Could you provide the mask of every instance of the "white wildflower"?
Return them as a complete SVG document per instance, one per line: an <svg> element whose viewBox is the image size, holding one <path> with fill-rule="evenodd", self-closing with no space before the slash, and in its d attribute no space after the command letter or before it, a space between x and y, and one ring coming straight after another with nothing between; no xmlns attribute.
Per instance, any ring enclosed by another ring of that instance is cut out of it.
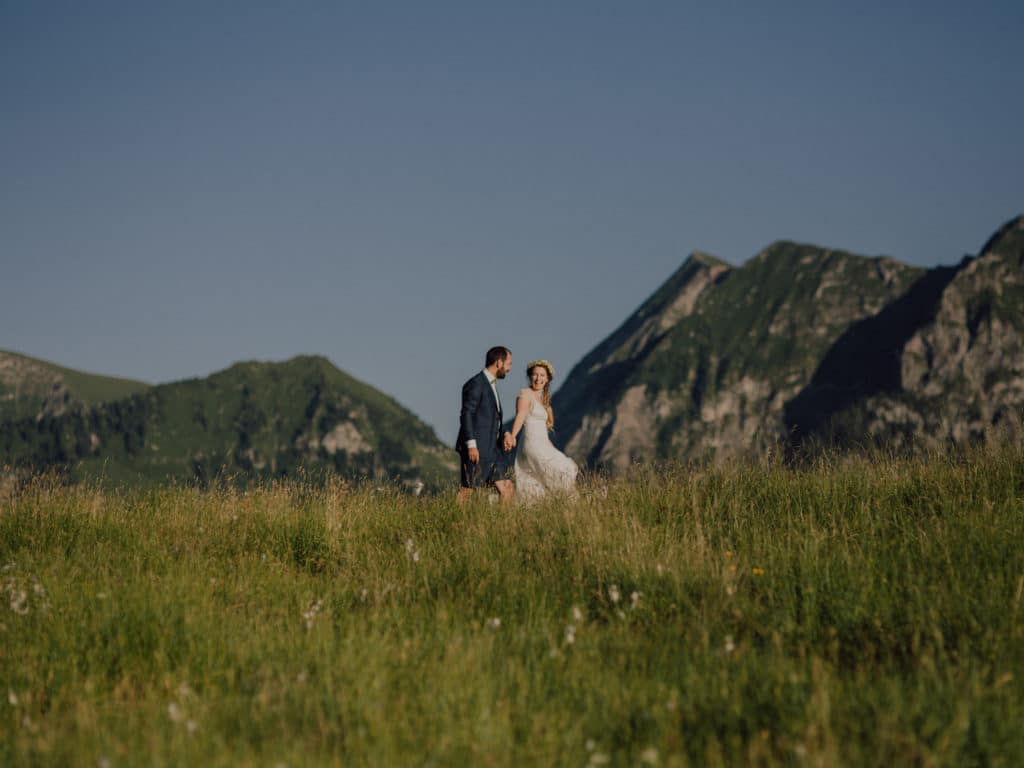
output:
<svg viewBox="0 0 1024 768"><path fill-rule="evenodd" d="M487 620L486 624L489 629L497 631L501 626L501 621L500 617L492 617Z"/></svg>
<svg viewBox="0 0 1024 768"><path fill-rule="evenodd" d="M16 613L20 615L26 614L29 609L27 601L28 597L27 593L21 589L16 588L9 591L10 597L10 608Z"/></svg>
<svg viewBox="0 0 1024 768"><path fill-rule="evenodd" d="M613 604L617 604L621 600L621 595L618 586L615 584L611 584L608 589L608 594L609 598Z"/></svg>
<svg viewBox="0 0 1024 768"><path fill-rule="evenodd" d="M642 594L638 591L633 591L630 596L631 609L634 610L638 607Z"/></svg>
<svg viewBox="0 0 1024 768"><path fill-rule="evenodd" d="M198 725L196 721L192 719L188 719L186 723L186 728L189 733L194 733L198 729Z"/></svg>
<svg viewBox="0 0 1024 768"><path fill-rule="evenodd" d="M311 630L314 623L318 615L321 611L323 607L323 600L317 597L302 614L304 623L307 631Z"/></svg>
<svg viewBox="0 0 1024 768"><path fill-rule="evenodd" d="M565 643L570 645L574 644L575 640L576 632L576 627L571 624L566 627L565 634Z"/></svg>
<svg viewBox="0 0 1024 768"><path fill-rule="evenodd" d="M572 614L574 621L578 623L582 623L584 616L582 611L580 607L576 605L572 605Z"/></svg>
<svg viewBox="0 0 1024 768"><path fill-rule="evenodd" d="M723 650L726 655L732 654L735 650L736 647L733 638L731 634L727 634L724 639Z"/></svg>
<svg viewBox="0 0 1024 768"><path fill-rule="evenodd" d="M593 752L596 748L596 743L594 739L588 738L585 743L585 747L588 752Z"/></svg>
<svg viewBox="0 0 1024 768"><path fill-rule="evenodd" d="M420 555L415 546L413 539L410 538L405 541L405 548L407 555L414 563L419 562Z"/></svg>
<svg viewBox="0 0 1024 768"><path fill-rule="evenodd" d="M8 694L8 700L9 704L13 707L17 707L19 703L19 700L17 695L14 691L9 689Z"/></svg>
<svg viewBox="0 0 1024 768"><path fill-rule="evenodd" d="M168 704L167 710L168 716L172 722L179 723L185 718L185 713L177 703L173 702Z"/></svg>
<svg viewBox="0 0 1024 768"><path fill-rule="evenodd" d="M588 765L593 766L606 765L610 763L610 757L604 753L595 752L591 754Z"/></svg>
<svg viewBox="0 0 1024 768"><path fill-rule="evenodd" d="M675 712L678 707L678 694L674 691L665 705L666 709L671 712Z"/></svg>
<svg viewBox="0 0 1024 768"><path fill-rule="evenodd" d="M641 752L640 758L641 762L650 765L657 765L659 761L659 754L657 749L653 747L649 747Z"/></svg>

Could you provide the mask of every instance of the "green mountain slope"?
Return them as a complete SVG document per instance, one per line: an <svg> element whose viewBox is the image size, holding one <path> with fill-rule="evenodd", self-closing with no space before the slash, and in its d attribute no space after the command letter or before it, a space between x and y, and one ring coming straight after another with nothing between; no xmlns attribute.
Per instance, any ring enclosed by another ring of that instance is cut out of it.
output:
<svg viewBox="0 0 1024 768"><path fill-rule="evenodd" d="M156 386L125 399L94 406L81 406L59 415L0 424L0 460L16 465L60 468L77 477L102 475L116 481L206 480L218 473L237 474L240 478L277 477L328 469L349 477L363 476L431 481L453 469L453 453L440 443L431 429L392 399L334 367L326 358L305 356L282 363L240 363L209 377Z"/></svg>
<svg viewBox="0 0 1024 768"><path fill-rule="evenodd" d="M80 372L14 352L0 350L0 421L28 417L59 414L78 404L93 404L123 398L147 389L150 385L143 382Z"/></svg>

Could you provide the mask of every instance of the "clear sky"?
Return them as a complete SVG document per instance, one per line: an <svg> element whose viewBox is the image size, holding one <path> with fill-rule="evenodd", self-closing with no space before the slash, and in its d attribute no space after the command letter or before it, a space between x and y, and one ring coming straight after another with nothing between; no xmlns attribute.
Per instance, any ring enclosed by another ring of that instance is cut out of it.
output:
<svg viewBox="0 0 1024 768"><path fill-rule="evenodd" d="M321 353L350 373L393 395L451 440L456 432L459 389L492 343L508 344L517 364L547 356L561 376L656 289L692 250L705 250L738 265L775 239L793 239L926 265L955 262L1024 208L1024 10L1022 2L500 2L84 3L0 2L0 346L85 370L161 382L207 374L242 359L281 360L300 353ZM502 386L508 399L522 383L518 376Z"/></svg>

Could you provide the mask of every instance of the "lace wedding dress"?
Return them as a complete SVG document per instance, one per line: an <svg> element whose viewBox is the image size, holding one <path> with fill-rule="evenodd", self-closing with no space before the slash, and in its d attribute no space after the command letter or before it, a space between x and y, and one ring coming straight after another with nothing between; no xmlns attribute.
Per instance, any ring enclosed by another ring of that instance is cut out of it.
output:
<svg viewBox="0 0 1024 768"><path fill-rule="evenodd" d="M553 445L549 437L547 425L547 411L530 390L524 390L531 402L530 410L519 435L515 464L516 491L519 498L524 502L536 501L551 493L575 494L575 482L578 472L577 464Z"/></svg>

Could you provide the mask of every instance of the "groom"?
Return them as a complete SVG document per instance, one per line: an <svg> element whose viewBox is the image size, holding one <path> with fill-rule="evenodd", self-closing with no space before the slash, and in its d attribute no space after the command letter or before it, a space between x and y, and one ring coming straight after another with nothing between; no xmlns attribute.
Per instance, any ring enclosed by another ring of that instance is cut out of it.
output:
<svg viewBox="0 0 1024 768"><path fill-rule="evenodd" d="M503 503L511 502L514 496L514 488L510 478L507 453L516 444L510 433L505 433L502 406L497 387L497 381L504 378L511 369L512 352L504 346L496 346L487 351L483 370L471 378L463 385L460 418L460 429L456 445L461 461L461 487L459 497L460 503L468 499L476 488L492 485L497 489Z"/></svg>

